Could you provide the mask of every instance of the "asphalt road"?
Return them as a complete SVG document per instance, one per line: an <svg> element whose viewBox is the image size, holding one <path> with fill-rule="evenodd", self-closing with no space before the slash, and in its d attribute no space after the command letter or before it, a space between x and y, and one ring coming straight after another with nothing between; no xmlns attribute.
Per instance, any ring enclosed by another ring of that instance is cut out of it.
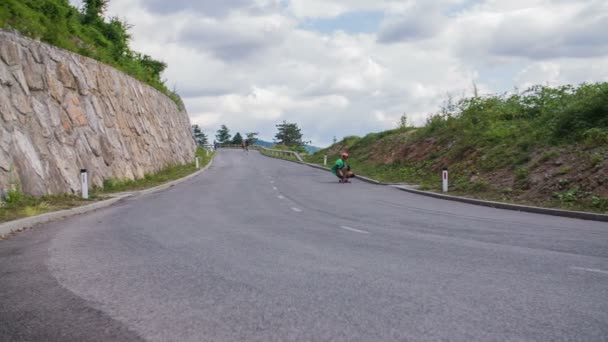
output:
<svg viewBox="0 0 608 342"><path fill-rule="evenodd" d="M460 341L608 341L608 224L486 208L409 194L392 188L359 182L340 184L327 172L242 151L220 151L211 169L199 176L161 192L125 200L112 207L27 231L0 243L0 341Z"/></svg>

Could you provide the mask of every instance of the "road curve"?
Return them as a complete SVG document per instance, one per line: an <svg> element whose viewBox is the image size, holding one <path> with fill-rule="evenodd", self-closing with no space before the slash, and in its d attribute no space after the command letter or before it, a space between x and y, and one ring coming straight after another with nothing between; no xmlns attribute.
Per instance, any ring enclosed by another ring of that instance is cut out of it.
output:
<svg viewBox="0 0 608 342"><path fill-rule="evenodd" d="M359 182L339 185L331 174L316 169L237 150L221 150L209 171L164 191L122 201L113 207L40 227L0 243L0 341L456 341L608 341L608 224L479 207L405 193L396 189Z"/></svg>

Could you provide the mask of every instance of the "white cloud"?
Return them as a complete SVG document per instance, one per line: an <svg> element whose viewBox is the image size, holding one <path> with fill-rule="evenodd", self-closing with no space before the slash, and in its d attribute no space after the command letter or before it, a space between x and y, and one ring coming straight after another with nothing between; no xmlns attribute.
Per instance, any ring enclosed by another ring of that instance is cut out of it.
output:
<svg viewBox="0 0 608 342"><path fill-rule="evenodd" d="M602 37L607 29L608 10L604 1L517 0L499 1L442 0L433 2L406 0L290 0L233 0L226 2L202 2L181 0L177 2L145 2L141 0L112 0L108 12L124 17L133 25L134 48L169 63L165 75L171 88L174 84L183 97L193 122L201 125L212 137L220 124L225 124L234 132L259 131L263 138L270 139L274 136L276 123L285 120L299 123L307 139L321 145L330 143L332 138L394 128L400 115L406 112L410 121L422 125L430 112L435 111L448 95L457 96L471 91L474 81L480 90L500 92L533 84L558 84L608 80L607 40ZM360 34L343 31L321 33L303 29L298 24L304 18L330 18L352 11L382 11L386 15L378 33ZM210 8L211 3L222 8Z"/></svg>

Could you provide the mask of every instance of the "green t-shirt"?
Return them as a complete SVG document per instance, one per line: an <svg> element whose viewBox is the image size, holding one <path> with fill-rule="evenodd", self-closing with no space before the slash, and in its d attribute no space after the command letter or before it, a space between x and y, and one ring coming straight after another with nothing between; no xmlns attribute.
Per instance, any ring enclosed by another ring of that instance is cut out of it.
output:
<svg viewBox="0 0 608 342"><path fill-rule="evenodd" d="M331 169L332 173L335 174L336 174L337 170L342 168L346 165L344 161L341 158L337 160L334 165Z"/></svg>

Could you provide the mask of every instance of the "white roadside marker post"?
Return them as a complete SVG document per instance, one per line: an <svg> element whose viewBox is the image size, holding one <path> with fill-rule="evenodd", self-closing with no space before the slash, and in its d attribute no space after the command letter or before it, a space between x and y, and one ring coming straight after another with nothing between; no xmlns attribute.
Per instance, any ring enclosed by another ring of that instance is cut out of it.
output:
<svg viewBox="0 0 608 342"><path fill-rule="evenodd" d="M195 158L196 165L196 169L199 169L200 167L200 160L198 156Z"/></svg>
<svg viewBox="0 0 608 342"><path fill-rule="evenodd" d="M448 168L444 168L442 173L443 191L444 192L448 192L448 176L449 176L448 172Z"/></svg>
<svg viewBox="0 0 608 342"><path fill-rule="evenodd" d="M83 199L87 199L89 198L88 189L88 178L87 169L82 169L80 170L81 186L81 191L82 197Z"/></svg>
<svg viewBox="0 0 608 342"><path fill-rule="evenodd" d="M324 166L327 166L327 162L328 156L326 155L324 155Z"/></svg>

